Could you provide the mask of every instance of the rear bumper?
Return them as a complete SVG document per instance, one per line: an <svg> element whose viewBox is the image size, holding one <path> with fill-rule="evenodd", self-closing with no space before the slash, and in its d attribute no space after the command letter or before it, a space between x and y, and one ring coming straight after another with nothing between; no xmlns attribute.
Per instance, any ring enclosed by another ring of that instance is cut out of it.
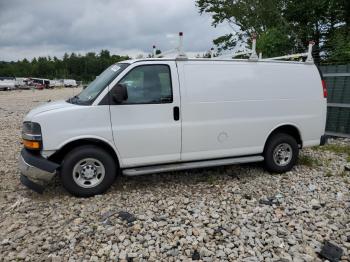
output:
<svg viewBox="0 0 350 262"><path fill-rule="evenodd" d="M327 140L327 136L326 135L322 135L324 136L321 136L320 141L320 146L322 146L326 144Z"/></svg>
<svg viewBox="0 0 350 262"><path fill-rule="evenodd" d="M59 165L44 158L40 155L33 154L33 153L25 149L22 149L21 154L19 158L19 167L21 175L21 179L22 184L35 191L39 193L42 193L44 189L46 183L52 180L56 173L56 171L59 167Z"/></svg>

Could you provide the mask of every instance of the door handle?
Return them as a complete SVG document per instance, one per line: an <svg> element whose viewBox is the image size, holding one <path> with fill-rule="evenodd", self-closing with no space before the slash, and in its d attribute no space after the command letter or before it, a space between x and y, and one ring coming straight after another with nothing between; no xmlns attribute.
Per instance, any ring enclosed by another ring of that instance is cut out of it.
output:
<svg viewBox="0 0 350 262"><path fill-rule="evenodd" d="M175 106L173 109L173 116L175 121L178 121L180 118L180 114L179 107Z"/></svg>

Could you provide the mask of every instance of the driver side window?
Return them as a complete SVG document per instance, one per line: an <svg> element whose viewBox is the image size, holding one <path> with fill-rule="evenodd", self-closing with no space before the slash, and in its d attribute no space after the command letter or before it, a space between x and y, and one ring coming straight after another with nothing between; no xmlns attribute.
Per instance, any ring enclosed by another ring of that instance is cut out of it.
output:
<svg viewBox="0 0 350 262"><path fill-rule="evenodd" d="M119 83L125 86L127 90L128 94L128 99L122 103L124 104L137 104L172 103L173 99L172 94L171 78L169 66L165 65L144 65L136 67L129 72Z"/></svg>

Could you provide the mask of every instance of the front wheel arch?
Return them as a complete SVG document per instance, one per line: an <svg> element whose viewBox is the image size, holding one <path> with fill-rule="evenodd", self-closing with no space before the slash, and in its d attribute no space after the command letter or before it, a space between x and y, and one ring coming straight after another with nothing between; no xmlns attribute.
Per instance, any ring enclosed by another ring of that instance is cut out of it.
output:
<svg viewBox="0 0 350 262"><path fill-rule="evenodd" d="M82 138L84 139L79 139L71 141L66 144L53 154L48 159L59 164L61 164L65 156L76 147L87 145L93 145L99 147L104 150L106 151L114 158L117 165L117 168L120 168L120 163L119 158L114 148L106 142L95 138Z"/></svg>

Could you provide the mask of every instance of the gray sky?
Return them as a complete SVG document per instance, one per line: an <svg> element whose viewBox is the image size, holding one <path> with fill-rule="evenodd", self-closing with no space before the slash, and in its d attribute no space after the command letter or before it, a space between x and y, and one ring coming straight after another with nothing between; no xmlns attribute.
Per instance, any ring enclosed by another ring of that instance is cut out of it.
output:
<svg viewBox="0 0 350 262"><path fill-rule="evenodd" d="M85 53L89 51L98 52L102 49L108 49L114 54L128 54L134 57L138 54L151 52L152 45L155 44L162 50L172 49L177 43L177 33L183 30L185 51L197 53L207 51L212 45L212 40L216 37L230 32L229 26L223 25L216 28L211 26L211 18L207 15L199 15L195 0L52 0L48 1L42 0L0 0L0 59L5 61L42 56L55 56L62 57L65 52Z"/></svg>

